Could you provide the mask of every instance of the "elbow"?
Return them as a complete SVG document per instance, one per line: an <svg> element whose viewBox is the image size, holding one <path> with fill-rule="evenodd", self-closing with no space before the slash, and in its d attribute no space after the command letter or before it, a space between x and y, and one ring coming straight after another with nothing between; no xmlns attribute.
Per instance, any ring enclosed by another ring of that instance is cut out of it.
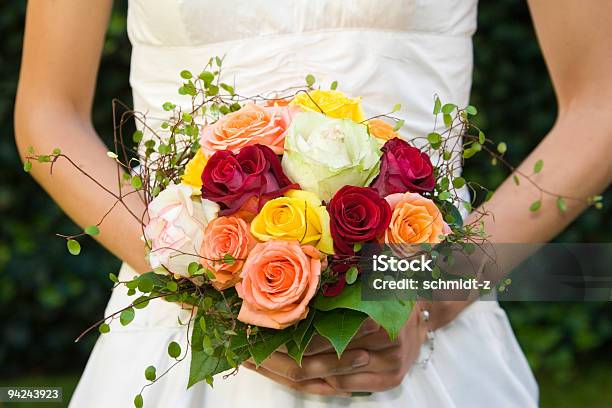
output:
<svg viewBox="0 0 612 408"><path fill-rule="evenodd" d="M21 160L24 161L26 157L34 152L38 154L45 154L52 149L51 145L58 145L65 140L65 129L73 124L86 125L92 126L89 118L84 118L74 109L72 104L57 95L38 95L34 97L25 90L20 89L17 93L13 114L14 122L14 133L15 141Z"/></svg>

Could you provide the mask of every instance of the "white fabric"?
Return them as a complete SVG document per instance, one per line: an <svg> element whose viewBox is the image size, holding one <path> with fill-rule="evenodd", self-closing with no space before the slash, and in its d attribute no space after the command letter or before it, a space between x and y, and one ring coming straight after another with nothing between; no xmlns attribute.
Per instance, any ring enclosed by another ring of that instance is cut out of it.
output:
<svg viewBox="0 0 612 408"><path fill-rule="evenodd" d="M241 95L253 95L304 83L305 74L311 73L325 86L338 79L340 89L363 98L367 116L385 112L398 102L403 105L402 114L406 119L403 136L407 138L428 133L433 127L433 94L462 106L468 103L472 71L472 36L476 22L476 0L173 0L131 0L129 4L128 28L133 47L130 81L133 89L135 110L147 113L148 119L165 118L161 105L166 101L188 103L176 93L180 83L179 72L186 68L198 73L211 56L225 55L225 81L234 82ZM146 407L299 407L310 408L344 406L361 407L533 407L537 405L537 386L502 309L493 301L480 301L468 308L453 322L437 332L433 357L427 368L413 367L399 388L367 397L328 399L296 393L246 369L225 380L218 376L213 389L201 383L185 391L190 361L185 360L143 393ZM71 402L73 408L130 407L134 397L145 383L144 368L155 364L159 375L170 363L165 350L170 340L186 345L186 329L178 324L177 316L186 321L189 313L165 301L154 301L145 309L137 311L135 320L126 328L113 321L111 332L99 338ZM106 313L113 313L131 302L122 287L113 291ZM119 274L122 280L129 280L135 272L125 264Z"/></svg>

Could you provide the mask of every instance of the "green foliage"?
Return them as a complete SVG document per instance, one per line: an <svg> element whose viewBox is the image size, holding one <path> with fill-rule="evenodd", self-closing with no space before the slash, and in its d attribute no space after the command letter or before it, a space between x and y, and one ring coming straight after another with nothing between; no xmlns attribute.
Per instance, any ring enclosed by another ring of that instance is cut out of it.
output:
<svg viewBox="0 0 612 408"><path fill-rule="evenodd" d="M314 325L318 333L330 341L339 356L340 357L351 340L356 334L364 320L368 317L365 313L350 309L341 309L328 312L318 312L314 321Z"/></svg>
<svg viewBox="0 0 612 408"><path fill-rule="evenodd" d="M174 342L169 343L167 351L168 351L168 355L173 358L177 358L179 357L181 353L181 349L180 345L176 342L172 341Z"/></svg>
<svg viewBox="0 0 612 408"><path fill-rule="evenodd" d="M352 285L346 286L339 296L331 297L327 297L320 295L315 299L315 308L320 311L330 311L336 309L349 309L365 313L384 328L392 339L396 338L400 330L408 319L413 305L412 301L402 301L394 299L389 300L369 301L363 301L361 294L361 282L359 281Z"/></svg>

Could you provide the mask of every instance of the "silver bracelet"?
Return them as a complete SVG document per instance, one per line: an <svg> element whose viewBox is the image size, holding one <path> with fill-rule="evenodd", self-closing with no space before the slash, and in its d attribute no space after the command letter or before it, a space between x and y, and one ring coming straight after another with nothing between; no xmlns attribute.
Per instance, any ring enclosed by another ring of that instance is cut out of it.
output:
<svg viewBox="0 0 612 408"><path fill-rule="evenodd" d="M428 353L424 358L420 360L414 363L418 365L422 368L425 369L431 360L434 350L434 346L435 334L430 328L427 332L427 337L425 343L428 349ZM430 313L427 309L423 309L421 312L423 322L428 322L430 319Z"/></svg>

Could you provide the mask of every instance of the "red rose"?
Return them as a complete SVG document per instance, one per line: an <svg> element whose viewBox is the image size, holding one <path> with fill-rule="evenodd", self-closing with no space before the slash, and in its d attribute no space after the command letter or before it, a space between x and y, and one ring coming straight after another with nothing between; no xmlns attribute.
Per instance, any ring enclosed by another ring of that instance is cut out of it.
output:
<svg viewBox="0 0 612 408"><path fill-rule="evenodd" d="M365 187L345 186L336 193L329 203L327 208L330 215L330 228L335 250L337 255L354 255L353 244L371 241L383 234L390 222L392 211L387 201L380 197L376 189Z"/></svg>
<svg viewBox="0 0 612 408"><path fill-rule="evenodd" d="M381 166L380 173L370 186L376 189L382 197L395 193L415 192L419 193L432 191L435 186L435 181L433 173L433 167L428 155L422 152L418 149L410 145L405 141L398 138L394 138L386 142L382 148L383 154L381 161Z"/></svg>
<svg viewBox="0 0 612 408"><path fill-rule="evenodd" d="M280 196L289 189L299 189L299 185L291 182L283 172L280 161L269 147L261 145L251 145L243 148L236 154L229 151L218 151L212 155L206 165L202 174L202 197L221 204L222 210L220 215L229 215L235 213L250 199L256 198L259 209L270 199Z"/></svg>

